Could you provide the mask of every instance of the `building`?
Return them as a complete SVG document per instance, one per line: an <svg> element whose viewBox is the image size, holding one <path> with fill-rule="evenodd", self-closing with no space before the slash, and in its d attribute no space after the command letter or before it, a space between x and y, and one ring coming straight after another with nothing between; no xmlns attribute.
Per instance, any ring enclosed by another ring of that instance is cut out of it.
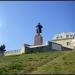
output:
<svg viewBox="0 0 75 75"><path fill-rule="evenodd" d="M73 49L75 46L75 32L62 32L64 33L57 34L52 38L52 42L60 44L65 47Z"/></svg>

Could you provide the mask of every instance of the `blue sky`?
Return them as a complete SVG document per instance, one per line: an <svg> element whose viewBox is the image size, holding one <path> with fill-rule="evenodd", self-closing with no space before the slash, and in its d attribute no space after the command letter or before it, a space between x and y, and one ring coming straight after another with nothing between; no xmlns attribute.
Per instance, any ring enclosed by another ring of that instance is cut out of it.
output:
<svg viewBox="0 0 75 75"><path fill-rule="evenodd" d="M35 26L36 26L39 21L43 27L42 32L43 32L42 35L44 40L44 44L45 43L50 40L51 40L54 35L58 33L65 32L75 32L75 5L75 1L0 1L0 44L5 44L6 46L6 50L15 50L21 48L21 45L22 47L23 43L25 43L33 45L34 43L35 30Z"/></svg>

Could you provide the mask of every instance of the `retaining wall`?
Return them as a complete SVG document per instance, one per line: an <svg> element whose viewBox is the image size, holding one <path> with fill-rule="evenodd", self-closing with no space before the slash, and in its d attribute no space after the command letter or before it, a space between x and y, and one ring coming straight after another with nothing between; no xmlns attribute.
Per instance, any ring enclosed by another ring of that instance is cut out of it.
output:
<svg viewBox="0 0 75 75"><path fill-rule="evenodd" d="M58 51L71 50L73 49L67 48L59 44L53 42L47 41L49 42L45 45L41 45L33 46L26 44L23 45L21 49L12 51L7 51L3 54L6 56L11 55L17 55L25 53L39 52L52 51L58 50Z"/></svg>

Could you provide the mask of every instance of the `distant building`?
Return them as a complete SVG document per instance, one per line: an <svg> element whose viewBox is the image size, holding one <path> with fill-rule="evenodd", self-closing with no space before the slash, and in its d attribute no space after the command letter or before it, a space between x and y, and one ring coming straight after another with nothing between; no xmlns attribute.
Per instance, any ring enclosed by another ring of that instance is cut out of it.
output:
<svg viewBox="0 0 75 75"><path fill-rule="evenodd" d="M52 42L60 44L65 47L73 49L74 47L75 49L75 32L62 32L64 33L57 34L52 38Z"/></svg>

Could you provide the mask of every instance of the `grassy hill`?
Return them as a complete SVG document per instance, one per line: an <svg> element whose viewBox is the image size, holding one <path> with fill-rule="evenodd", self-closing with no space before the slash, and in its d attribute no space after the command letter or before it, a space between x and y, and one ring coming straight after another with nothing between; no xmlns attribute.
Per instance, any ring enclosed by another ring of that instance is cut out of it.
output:
<svg viewBox="0 0 75 75"><path fill-rule="evenodd" d="M75 73L75 52L74 50L72 51L55 51L41 52L42 53L36 52L38 53L25 54L12 56L8 56L0 57L0 74L27 74L27 73L31 74L38 73L36 74L43 73L53 74L56 73L54 74L58 73L56 74L64 73L68 73L70 74Z"/></svg>

